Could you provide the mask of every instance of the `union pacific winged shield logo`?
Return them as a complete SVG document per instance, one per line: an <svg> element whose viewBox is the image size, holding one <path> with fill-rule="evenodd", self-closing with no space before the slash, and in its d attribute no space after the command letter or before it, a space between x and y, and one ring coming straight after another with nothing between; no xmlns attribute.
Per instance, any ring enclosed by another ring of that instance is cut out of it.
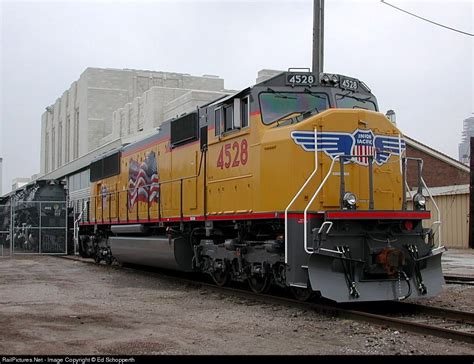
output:
<svg viewBox="0 0 474 364"><path fill-rule="evenodd" d="M376 135L370 130L363 130L357 129L352 134L341 132L317 132L317 139L318 151L324 152L333 159L338 155L374 155L376 164L381 165L387 162L391 155L400 155L407 148L404 140L394 136ZM315 144L315 135L314 131L292 131L291 136L295 143L301 146L305 151L314 152ZM368 157L354 157L352 161L358 164L368 166Z"/></svg>

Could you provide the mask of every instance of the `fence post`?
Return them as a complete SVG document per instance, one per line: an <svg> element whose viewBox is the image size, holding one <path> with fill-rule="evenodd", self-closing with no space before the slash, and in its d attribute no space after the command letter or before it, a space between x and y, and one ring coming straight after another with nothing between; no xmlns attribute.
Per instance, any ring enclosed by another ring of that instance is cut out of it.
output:
<svg viewBox="0 0 474 364"><path fill-rule="evenodd" d="M40 200L39 203L39 231L38 229L39 235L39 244L38 251L40 255L41 253L42 249L42 223L41 210L42 204Z"/></svg>
<svg viewBox="0 0 474 364"><path fill-rule="evenodd" d="M14 252L14 237L13 233L14 229L13 212L13 205L14 201L12 197L10 207L10 256L13 256Z"/></svg>
<svg viewBox="0 0 474 364"><path fill-rule="evenodd" d="M65 215L65 255L68 255L68 211L67 200L63 202L63 206ZM74 241L73 242L74 244Z"/></svg>
<svg viewBox="0 0 474 364"><path fill-rule="evenodd" d="M74 223L76 220L77 208L77 204L80 202L73 202L73 236L74 252L74 256L78 255L77 254L77 247L76 247L78 239L78 233L76 239L76 224ZM82 208L82 203L81 206L81 211L83 211ZM78 223L79 225L79 222Z"/></svg>
<svg viewBox="0 0 474 364"><path fill-rule="evenodd" d="M473 225L474 219L474 158L473 153L474 155L474 137L471 137L470 140L470 195L469 230L469 247L474 249L474 229Z"/></svg>

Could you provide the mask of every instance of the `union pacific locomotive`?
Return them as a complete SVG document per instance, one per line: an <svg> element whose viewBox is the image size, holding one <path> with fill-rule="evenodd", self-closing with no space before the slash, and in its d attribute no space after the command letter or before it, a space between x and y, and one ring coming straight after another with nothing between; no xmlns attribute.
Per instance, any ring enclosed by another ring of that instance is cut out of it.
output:
<svg viewBox="0 0 474 364"><path fill-rule="evenodd" d="M98 261L131 263L210 274L217 285L224 285L231 281L246 281L254 292L263 293L273 285L289 288L297 298L304 300L317 295L339 302L392 300L433 296L439 292L443 283L441 256L444 249L436 240L433 227L423 227L422 221L431 218L423 194L422 161L405 158L405 143L400 132L392 122L379 112L376 98L366 84L357 79L336 74L301 72L285 72L233 95L222 98L162 124L156 134L96 158L90 165L91 195L78 221L80 254ZM410 162L419 165L419 187L411 208L407 207L406 165Z"/></svg>

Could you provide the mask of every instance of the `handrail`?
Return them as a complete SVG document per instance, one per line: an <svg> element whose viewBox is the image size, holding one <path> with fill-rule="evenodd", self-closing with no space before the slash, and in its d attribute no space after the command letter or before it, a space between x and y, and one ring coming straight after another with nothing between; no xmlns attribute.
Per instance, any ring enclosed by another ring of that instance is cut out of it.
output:
<svg viewBox="0 0 474 364"><path fill-rule="evenodd" d="M136 187L124 189L120 191L118 190L89 196L90 200L94 199L95 214L94 215L96 223L98 221L97 214L97 199L98 197L102 198L114 195L120 196L120 193L128 192L140 188L148 188L148 191L151 186L157 186L159 188L164 184L176 182L180 182L181 185L180 190L181 190L180 197L180 215L183 219L183 211L182 202L183 196L182 192L183 186L183 181L186 180L200 177L203 163L203 157L205 153L202 152L199 164L199 168L197 174L173 179L164 181L160 181ZM104 214L103 202L101 202L101 207L102 223L103 221L103 212ZM128 220L128 193L127 195L127 222ZM161 213L161 206L159 208L159 216ZM137 218L139 213L137 204ZM161 196L158 203L161 204ZM117 216L119 216L119 211L117 211ZM110 210L108 215L110 216ZM149 216L149 210L148 213Z"/></svg>
<svg viewBox="0 0 474 364"><path fill-rule="evenodd" d="M399 151L399 158L400 170L400 174L404 173L402 171L402 149L401 138L401 134L398 135Z"/></svg>
<svg viewBox="0 0 474 364"><path fill-rule="evenodd" d="M441 246L441 225L440 212L439 208L434 199L432 195L423 178L422 176L421 179L421 180L424 186L427 191L432 202L436 209L437 213L437 219L434 223L433 221L432 228L433 226L433 225L438 224L439 226L437 231L438 233L438 248L442 247Z"/></svg>
<svg viewBox="0 0 474 364"><path fill-rule="evenodd" d="M74 254L76 254L76 244L78 243L78 239L79 227L78 225L80 220L81 220L85 210L86 210L87 206L87 204L84 204L84 206L82 210L78 216L78 218L74 220L73 228L74 228L73 232L74 248Z"/></svg>
<svg viewBox="0 0 474 364"><path fill-rule="evenodd" d="M413 194L412 194L409 186L407 181L405 181L405 186L410 196L410 198L413 202Z"/></svg>
<svg viewBox="0 0 474 364"><path fill-rule="evenodd" d="M315 162L315 166L313 171L306 181L300 189L296 194L288 205L285 210L285 264L289 263L288 262L288 211L304 189L315 175L318 169L318 157L317 150L318 152L317 143L317 129L315 126L314 130L314 134L315 142L314 146Z"/></svg>
<svg viewBox="0 0 474 364"><path fill-rule="evenodd" d="M413 199L408 183L406 179L406 162L404 162L404 159L402 151L401 134L398 135L399 151L399 155L400 173L402 177L402 210L406 210L406 191L408 191L411 199ZM406 151L405 154L406 156Z"/></svg>
<svg viewBox="0 0 474 364"><path fill-rule="evenodd" d="M307 212L314 200L321 190L324 185L331 174L335 163L340 157L340 155L336 155L338 156L335 156L332 162L329 170L327 174L316 191L313 195L311 199L308 203L304 211L304 248L306 253L310 254L313 252L308 250L307 241Z"/></svg>
<svg viewBox="0 0 474 364"><path fill-rule="evenodd" d="M431 228L432 230L434 225L439 225L437 232L438 234L438 245L437 249L441 247L441 224L442 224L440 216L441 216L439 208L434 199L427 185L422 176L422 172L424 161L420 158L409 157L405 157L406 162L405 163L405 169L409 160L413 160L418 162L418 168L419 178L418 189L418 193L422 193L422 188L423 186L426 190L436 210L437 214L437 220L432 223ZM413 199L409 186L407 186L411 198ZM406 173L404 177L405 179L405 184L408 185L406 178ZM406 198L406 194L402 197ZM413 206L414 208L414 201Z"/></svg>

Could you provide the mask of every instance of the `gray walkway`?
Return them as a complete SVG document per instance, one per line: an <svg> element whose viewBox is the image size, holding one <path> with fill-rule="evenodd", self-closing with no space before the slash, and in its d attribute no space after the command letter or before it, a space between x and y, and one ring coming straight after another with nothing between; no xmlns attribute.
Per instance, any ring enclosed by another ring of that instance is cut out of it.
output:
<svg viewBox="0 0 474 364"><path fill-rule="evenodd" d="M445 275L460 276L469 276L474 278L474 249L467 249L463 250L459 249L450 249L443 254L442 261L443 272Z"/></svg>

